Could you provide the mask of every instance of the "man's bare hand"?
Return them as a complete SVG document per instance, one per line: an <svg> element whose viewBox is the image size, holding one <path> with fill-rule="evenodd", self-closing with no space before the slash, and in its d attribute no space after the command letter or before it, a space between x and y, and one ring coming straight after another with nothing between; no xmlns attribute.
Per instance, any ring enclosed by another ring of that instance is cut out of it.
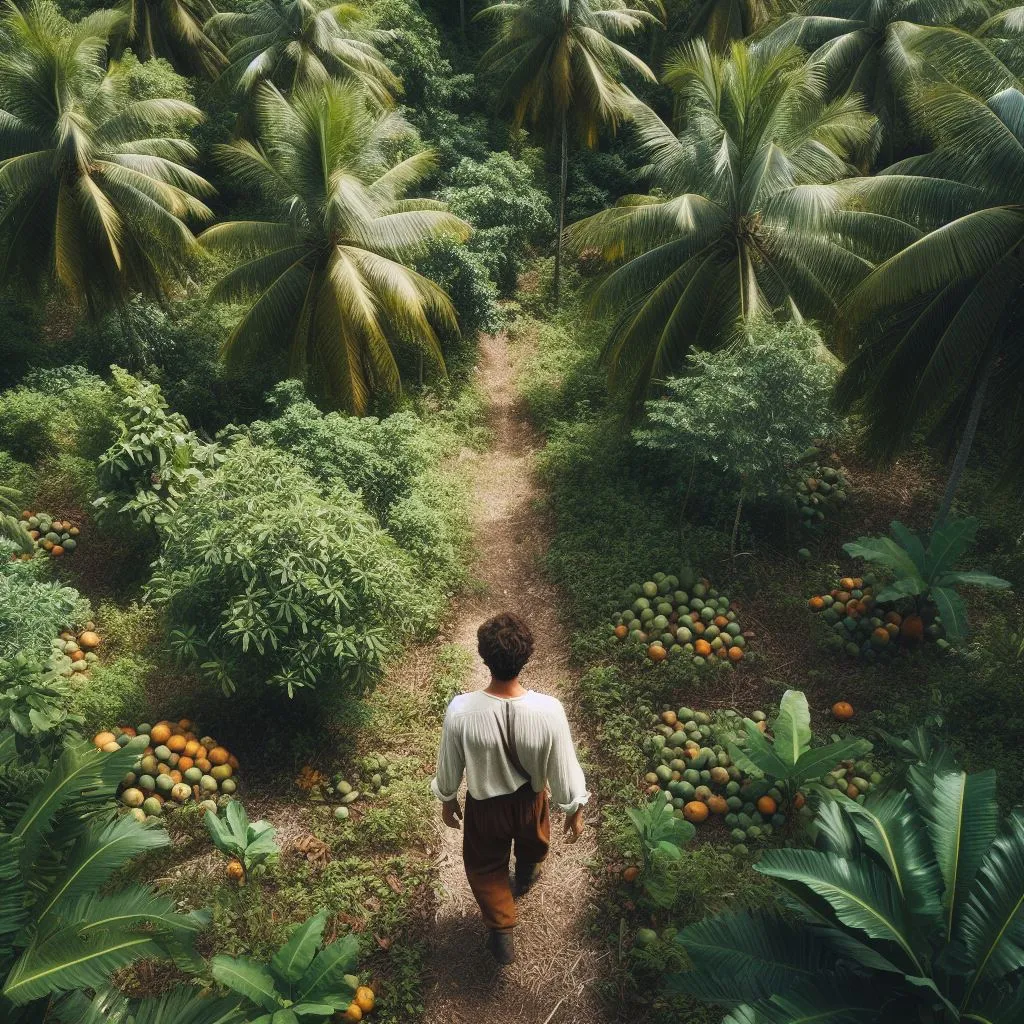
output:
<svg viewBox="0 0 1024 1024"><path fill-rule="evenodd" d="M566 841L569 843L575 843L579 838L582 833L584 828L583 808L581 805L573 814L566 817L565 827Z"/></svg>
<svg viewBox="0 0 1024 1024"><path fill-rule="evenodd" d="M456 830L460 829L460 822L463 816L460 806L457 800L443 802L442 809L442 818L444 822L448 827Z"/></svg>

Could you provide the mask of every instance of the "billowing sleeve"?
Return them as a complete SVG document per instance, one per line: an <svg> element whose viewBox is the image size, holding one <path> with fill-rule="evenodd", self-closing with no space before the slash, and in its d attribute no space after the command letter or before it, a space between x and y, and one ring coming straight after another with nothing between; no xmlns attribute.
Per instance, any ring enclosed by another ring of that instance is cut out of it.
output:
<svg viewBox="0 0 1024 1024"><path fill-rule="evenodd" d="M443 802L455 799L461 784L465 768L465 760L461 736L450 704L444 719L441 742L437 762L437 773L431 784L431 790L437 799Z"/></svg>
<svg viewBox="0 0 1024 1024"><path fill-rule="evenodd" d="M547 776L554 802L567 814L571 815L589 800L584 774L579 762L564 709L559 703L555 712L554 735L550 750L547 771Z"/></svg>

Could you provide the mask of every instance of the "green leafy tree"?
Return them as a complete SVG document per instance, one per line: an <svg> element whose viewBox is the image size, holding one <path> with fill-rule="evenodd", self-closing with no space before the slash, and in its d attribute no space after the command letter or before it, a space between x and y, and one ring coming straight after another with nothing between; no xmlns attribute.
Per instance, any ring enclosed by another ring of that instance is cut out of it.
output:
<svg viewBox="0 0 1024 1024"><path fill-rule="evenodd" d="M817 848L773 850L763 853L753 869L775 880L797 917L784 917L769 911L739 911L702 921L681 930L676 937L690 958L693 969L675 979L684 990L704 1000L733 1007L726 1024L779 1024L798 1021L898 1021L902 1024L1013 1024L1024 1015L1024 979L1019 968L1024 957L1024 811L1018 808L1000 822L994 771L968 774L944 757L911 768L908 789L878 789L861 804L834 790L826 791L816 817Z"/></svg>
<svg viewBox="0 0 1024 1024"><path fill-rule="evenodd" d="M10 660L22 653L34 662L44 664L53 652L53 640L65 629L82 625L92 617L89 602L73 588L62 586L47 578L48 570L47 560L35 559L26 562L0 559L0 658Z"/></svg>
<svg viewBox="0 0 1024 1024"><path fill-rule="evenodd" d="M599 249L615 267L595 291L595 312L615 318L604 353L614 385L630 384L636 401L643 397L653 379L680 368L690 348L717 349L734 336L734 326L779 310L799 317L833 318L839 300L872 266L858 249L877 232L865 214L843 210L843 184L853 173L848 154L869 136L873 122L855 96L829 101L821 69L794 47L781 50L735 43L728 57L713 54L702 40L678 50L667 66L665 81L675 91L679 112L675 132L645 105L635 105L633 119L653 187L650 194L623 198L617 206L571 226L567 234L574 249Z"/></svg>
<svg viewBox="0 0 1024 1024"><path fill-rule="evenodd" d="M97 478L101 493L94 503L100 509L125 513L148 524L159 524L165 521L173 504L201 479L203 474L218 464L223 457L220 446L202 442L190 428L184 417L170 411L158 385L139 380L117 367L113 367L115 394L118 401L118 436L99 460Z"/></svg>
<svg viewBox="0 0 1024 1024"><path fill-rule="evenodd" d="M354 976L350 973L356 965L359 947L358 940L350 934L326 944L322 941L328 912L323 910L296 927L287 942L276 952L268 966L245 957L215 956L212 961L212 972L215 979L245 1000L253 1024L268 1024L282 1012L287 1012L287 1019L305 1024L330 1017L348 1007L355 993Z"/></svg>
<svg viewBox="0 0 1024 1024"><path fill-rule="evenodd" d="M116 65L107 65L108 41L123 23L123 13L101 10L75 23L68 22L49 4L35 1L23 11L9 2L0 18L0 260L0 275L16 275L39 291L54 281L73 304L95 311L137 292L160 298L182 279L196 249L188 223L212 216L199 197L212 193L212 186L186 166L196 156L194 147L174 132L201 119L200 111L187 102L170 98L130 101Z"/></svg>
<svg viewBox="0 0 1024 1024"><path fill-rule="evenodd" d="M170 843L165 829L141 824L133 816L112 814L111 802L124 775L133 768L142 748L138 742L111 754L98 750L90 743L68 746L42 781L5 805L0 816L0 1014L10 1024L42 1024L52 997L70 990L106 987L113 972L143 959L171 959L184 969L197 970L203 965L191 947L195 936L208 920L208 914L177 912L174 900L138 883L108 888L111 877L139 855ZM8 762L13 755L13 746L0 744L0 757Z"/></svg>
<svg viewBox="0 0 1024 1024"><path fill-rule="evenodd" d="M869 109L877 115L876 130L864 152L868 163L878 150L892 154L895 132L928 128L926 119L919 118L914 107L922 82L945 79L983 97L1015 84L1022 69L1019 40L1001 50L1008 64L997 56L998 45L1011 22L1004 18L988 19L988 6L978 0L812 0L771 32L772 41L809 49L836 90L848 89L862 96ZM973 35L960 26L966 21L976 24L984 19L984 36Z"/></svg>
<svg viewBox="0 0 1024 1024"><path fill-rule="evenodd" d="M287 347L290 376L299 377L323 404L362 414L376 394L397 394L401 383L394 349L401 344L414 346L443 367L435 326L457 331L452 303L437 286L402 262L441 235L465 239L470 227L432 200L402 198L433 166L429 151L396 161L388 156L391 146L408 128L400 115L371 113L358 87L331 81L315 88L299 90L288 103L273 86L262 85L256 103L259 147L242 140L218 148L225 167L238 181L273 205L275 220L225 222L206 230L200 240L207 249L245 259L220 280L212 292L216 301L254 300L225 344L228 362L259 361L264 350Z"/></svg>
<svg viewBox="0 0 1024 1024"><path fill-rule="evenodd" d="M363 87L376 104L389 107L402 85L379 54L377 46L388 38L388 33L366 25L364 12L353 3L335 3L330 0L259 0L242 11L215 13L207 23L207 29L229 43L227 54L228 64L221 79L250 100L261 83L269 81L286 93L304 86L317 86L333 78L350 79Z"/></svg>
<svg viewBox="0 0 1024 1024"><path fill-rule="evenodd" d="M588 147L596 146L602 125L613 130L625 116L630 94L620 81L627 71L653 82L655 77L646 64L616 40L632 36L656 19L647 11L628 7L622 0L509 0L484 9L476 17L494 17L500 21L496 43L481 57L481 65L498 80L501 100L512 108L515 127L528 123L545 134L559 147L559 188L555 263L553 288L556 300L559 296L570 134L574 134Z"/></svg>
<svg viewBox="0 0 1024 1024"><path fill-rule="evenodd" d="M934 153L900 162L862 185L862 202L871 213L883 219L927 218L923 226L935 228L882 263L848 295L837 322L839 346L851 357L836 392L841 409L857 408L864 415L867 445L882 459L890 458L929 425L932 437L958 449L935 520L940 526L949 513L964 473L983 411L987 410L1001 441L1002 460L1009 476L1024 472L1024 424L1017 413L1018 379L1024 357L1019 306L1024 290L1024 265L1017 252L1024 239L1024 93L1008 88L984 102L960 90L946 88L932 93L926 109L929 125L940 142Z"/></svg>
<svg viewBox="0 0 1024 1024"><path fill-rule="evenodd" d="M771 738L765 735L753 720L743 719L744 735L738 742L730 743L728 748L734 764L757 779L765 780L783 792L787 800L845 760L862 756L872 750L872 744L863 738L852 737L815 747L811 746L812 736L809 707L805 696L801 691L787 690L780 703L779 715L770 723Z"/></svg>
<svg viewBox="0 0 1024 1024"><path fill-rule="evenodd" d="M422 611L412 561L367 513L358 495L339 488L324 498L315 484L286 454L240 440L228 451L223 463L197 481L160 528L163 546L146 593L164 613L173 649L181 660L228 694L240 688L251 698L261 693L288 694L320 688L359 694L377 680L386 656L404 635L420 623Z"/></svg>
<svg viewBox="0 0 1024 1024"><path fill-rule="evenodd" d="M241 801L231 800L226 807L223 821L212 811L206 811L205 823L215 847L221 852L238 860L242 865L245 879L260 873L279 859L280 849L275 839L275 830L269 822L262 820L251 823Z"/></svg>
<svg viewBox="0 0 1024 1024"><path fill-rule="evenodd" d="M923 539L895 520L889 525L893 537L864 537L844 545L846 553L878 565L892 573L892 580L875 595L876 601L885 602L914 598L917 614L931 604L940 614L947 638L954 643L965 638L967 631L967 611L956 587L967 585L995 589L1010 588L1010 582L987 573L954 569L955 565L974 543L979 524L976 518L947 520Z"/></svg>
<svg viewBox="0 0 1024 1024"><path fill-rule="evenodd" d="M124 32L127 43L141 58L165 57L181 68L213 77L226 63L225 56L204 29L204 23L215 13L211 0L127 0L125 7L127 18Z"/></svg>
<svg viewBox="0 0 1024 1024"><path fill-rule="evenodd" d="M701 0L694 4L681 4L677 16L672 18L672 8L668 7L670 14L667 31L678 38L679 33L686 40L698 35L703 36L712 50L716 52L726 52L733 41L744 39L753 34L791 6L786 0Z"/></svg>
<svg viewBox="0 0 1024 1024"><path fill-rule="evenodd" d="M718 481L736 499L733 548L744 504L752 498L778 499L810 446L835 434L838 424L829 404L837 373L832 357L824 350L819 336L806 325L765 320L755 323L724 353L695 352L687 359L689 375L667 379L664 397L646 402L646 424L632 435L640 446L670 455L679 480Z"/></svg>

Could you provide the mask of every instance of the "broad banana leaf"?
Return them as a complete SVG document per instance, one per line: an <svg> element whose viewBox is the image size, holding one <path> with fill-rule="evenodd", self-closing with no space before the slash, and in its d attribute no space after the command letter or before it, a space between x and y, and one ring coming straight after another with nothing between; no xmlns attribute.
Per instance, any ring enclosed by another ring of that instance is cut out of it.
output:
<svg viewBox="0 0 1024 1024"><path fill-rule="evenodd" d="M804 693L796 690L787 690L781 700L779 713L773 724L773 751L783 762L790 766L795 766L801 756L809 750L812 736L809 707Z"/></svg>
<svg viewBox="0 0 1024 1024"><path fill-rule="evenodd" d="M271 971L286 985L297 983L311 964L321 943L327 916L326 908L324 908L295 928L288 940L275 954L270 965Z"/></svg>

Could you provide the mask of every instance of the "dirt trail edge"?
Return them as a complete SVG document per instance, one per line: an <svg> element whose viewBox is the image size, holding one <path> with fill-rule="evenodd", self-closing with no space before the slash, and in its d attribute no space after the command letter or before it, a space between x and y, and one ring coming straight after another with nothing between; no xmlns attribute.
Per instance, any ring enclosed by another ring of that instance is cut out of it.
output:
<svg viewBox="0 0 1024 1024"><path fill-rule="evenodd" d="M591 895L587 862L595 857L594 833L589 827L575 846L563 841L564 814L553 812L552 845L542 881L519 903L519 925L516 930L516 963L500 970L484 949L485 930L463 872L460 833L446 828L438 819L438 864L441 893L429 949L426 1021L431 1024L582 1024L609 1019L598 1007L594 984L606 955L584 933ZM564 631L558 619L558 594L545 578L540 560L546 547L546 530L535 509L538 488L533 471L533 457L539 445L515 389L515 356L504 334L482 338L478 374L486 398L493 445L474 461L472 497L477 553L474 572L482 584L480 594L464 598L455 610L452 640L472 652L475 667L467 688L485 687L489 679L476 654L476 629L480 621L502 610L516 611L531 623L537 647L522 680L527 687L561 697L564 684L573 675L565 656Z"/></svg>

